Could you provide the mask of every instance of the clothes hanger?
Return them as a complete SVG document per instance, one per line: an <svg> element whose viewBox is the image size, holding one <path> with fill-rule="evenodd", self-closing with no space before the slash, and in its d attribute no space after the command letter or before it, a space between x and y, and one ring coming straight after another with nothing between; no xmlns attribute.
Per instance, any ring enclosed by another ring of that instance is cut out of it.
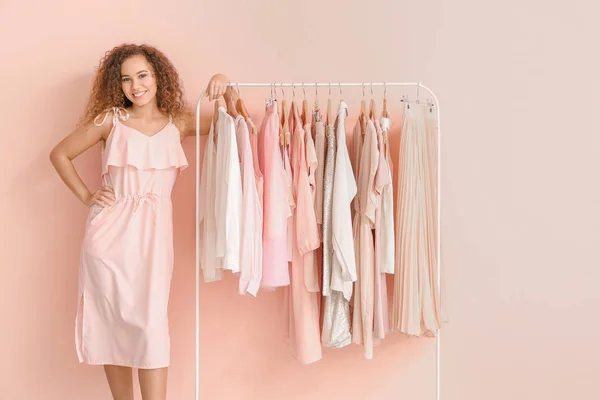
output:
<svg viewBox="0 0 600 400"><path fill-rule="evenodd" d="M318 112L319 111L318 94L318 85L316 81L315 84L315 98L313 110L314 112Z"/></svg>
<svg viewBox="0 0 600 400"><path fill-rule="evenodd" d="M292 101L292 105L291 107L292 109L294 126L290 126L289 129L290 134L292 134L295 129L296 125L300 122L300 116L299 112L295 95L295 85L296 84L292 83L293 96Z"/></svg>
<svg viewBox="0 0 600 400"><path fill-rule="evenodd" d="M410 109L410 104L408 95L403 95L400 101L403 103L405 103L405 107L408 109Z"/></svg>
<svg viewBox="0 0 600 400"><path fill-rule="evenodd" d="M327 118L326 122L328 126L331 122L331 108L332 110L331 102L331 82L329 82L329 89L327 105Z"/></svg>
<svg viewBox="0 0 600 400"><path fill-rule="evenodd" d="M289 128L289 111L287 107L287 103L283 87L283 83L282 82L280 87L282 94L282 122L283 132L287 132Z"/></svg>
<svg viewBox="0 0 600 400"><path fill-rule="evenodd" d="M369 118L372 119L376 118L376 104L374 99L373 88L372 82L371 81L371 86L370 88L371 92L370 107Z"/></svg>
<svg viewBox="0 0 600 400"><path fill-rule="evenodd" d="M365 85L363 81L362 92L362 97L360 111L359 118L362 124L364 121L366 117L366 108L365 89Z"/></svg>
<svg viewBox="0 0 600 400"><path fill-rule="evenodd" d="M236 111L240 114L246 119L248 119L248 113L240 94L239 85L237 87L237 98L235 103L235 107Z"/></svg>
<svg viewBox="0 0 600 400"><path fill-rule="evenodd" d="M293 96L291 104L289 109L284 107L285 117L285 124L284 128L285 136L285 145L289 147L291 140L292 127L291 125L292 123L290 113L294 113L293 116L297 116L297 110L295 102L295 89L294 84L292 84Z"/></svg>
<svg viewBox="0 0 600 400"><path fill-rule="evenodd" d="M280 88L282 93L282 97L280 117L280 145L283 146L286 144L286 135L288 123L287 120L287 103L285 97L285 93L283 87L283 83L281 83Z"/></svg>
<svg viewBox="0 0 600 400"><path fill-rule="evenodd" d="M233 99L233 88L229 85L226 90L229 90L229 96L227 100L226 99L227 105L226 104L227 111L235 120L239 115L234 104Z"/></svg>
<svg viewBox="0 0 600 400"><path fill-rule="evenodd" d="M432 113L433 111L434 104L432 100L428 99L427 98L427 103L429 107L429 112Z"/></svg>
<svg viewBox="0 0 600 400"><path fill-rule="evenodd" d="M236 101L236 109L243 117L250 126L251 128L251 133L256 136L257 132L256 127L252 122L250 118L246 107L241 97L239 87L239 83L237 86L236 84L237 89L237 93L238 97Z"/></svg>
<svg viewBox="0 0 600 400"><path fill-rule="evenodd" d="M308 106L306 96L305 88L305 84L303 82L302 86L303 92L304 99L303 97L302 108L302 117L303 125L306 125L308 121Z"/></svg>
<svg viewBox="0 0 600 400"><path fill-rule="evenodd" d="M387 109L387 98L386 100L387 88L385 82L384 83L384 89L383 104L382 117L385 118L389 118L389 115Z"/></svg>

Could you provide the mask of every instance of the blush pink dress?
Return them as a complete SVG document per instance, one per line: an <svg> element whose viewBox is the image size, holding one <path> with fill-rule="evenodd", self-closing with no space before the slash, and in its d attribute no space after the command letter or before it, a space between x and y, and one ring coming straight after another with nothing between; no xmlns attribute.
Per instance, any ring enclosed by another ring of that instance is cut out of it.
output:
<svg viewBox="0 0 600 400"><path fill-rule="evenodd" d="M102 153L102 184L113 187L116 200L110 207L92 206L87 219L81 251L79 278L79 301L76 322L76 344L79 361L89 364L106 364L148 369L167 367L170 362L170 339L167 313L174 259L171 191L178 175L188 164L180 142L180 132L171 120L158 132L150 136L125 125L123 121L128 118L127 110L116 108L112 110L113 126ZM107 110L101 122L94 122L101 126L112 112Z"/></svg>
<svg viewBox="0 0 600 400"><path fill-rule="evenodd" d="M383 339L390 331L387 284L383 266L383 253L390 247L394 246L393 241L386 240L385 231L386 226L383 220L383 196L384 190L392 184L392 179L385 154L385 147L382 130L378 120L374 120L377 136L378 149L379 151L378 164L375 181L375 191L377 195L377 207L375 213L375 237L374 292L374 335L376 339Z"/></svg>
<svg viewBox="0 0 600 400"><path fill-rule="evenodd" d="M292 174L292 184L293 194L296 206L293 215L291 282L291 287L285 289L288 300L290 337L294 356L301 364L308 364L320 360L322 356L320 337L320 328L318 294L318 282L316 282L317 291L310 290L315 283L306 279L305 268L312 268L312 264L307 263L307 256L320 246L320 241L314 208L306 156L305 139L305 132L302 128L296 108L290 114L290 129L292 133L290 151Z"/></svg>
<svg viewBox="0 0 600 400"><path fill-rule="evenodd" d="M358 278L355 283L353 317L353 342L360 345L364 345L364 358L373 359L374 334L375 260L375 252L373 231L375 227L375 214L378 202L378 195L375 189L376 174L379 164L379 154L376 130L373 121L369 120L366 125L366 129L364 134L359 165L357 186L358 190L355 200L355 212L353 224L354 243L356 255Z"/></svg>

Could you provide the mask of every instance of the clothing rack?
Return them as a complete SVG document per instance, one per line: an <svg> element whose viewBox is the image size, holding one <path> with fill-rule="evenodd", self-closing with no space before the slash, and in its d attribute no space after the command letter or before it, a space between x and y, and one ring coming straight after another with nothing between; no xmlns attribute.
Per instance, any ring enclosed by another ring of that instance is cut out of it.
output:
<svg viewBox="0 0 600 400"><path fill-rule="evenodd" d="M437 97L431 89L420 82L337 82L291 83L277 82L263 83L229 82L228 86L233 88L246 87L256 87L277 88L290 87L294 88L319 87L328 87L331 95L331 88L338 88L343 97L342 87L362 87L364 92L365 88L380 87L417 87L416 103L420 103L419 96L420 89L424 89L432 96L436 111L436 128L438 136L437 161L437 183L438 187L437 210L438 214L437 229L437 249L438 255L437 264L438 296L441 296L441 223L441 139L440 108ZM196 166L196 231L196 258L196 284L195 288L196 294L195 315L196 329L195 392L195 400L199 400L199 363L200 359L199 346L199 300L200 278L200 258L198 252L200 244L199 219L200 193L200 106L206 95L206 90L198 98L195 114L196 118ZM436 337L436 400L440 400L440 356L441 344L439 328Z"/></svg>

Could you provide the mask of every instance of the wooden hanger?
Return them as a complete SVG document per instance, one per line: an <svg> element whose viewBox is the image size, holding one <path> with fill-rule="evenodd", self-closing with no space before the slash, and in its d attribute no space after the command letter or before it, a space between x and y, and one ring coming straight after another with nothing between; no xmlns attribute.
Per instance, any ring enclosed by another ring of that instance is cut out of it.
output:
<svg viewBox="0 0 600 400"><path fill-rule="evenodd" d="M361 104L359 118L361 122L362 123L363 123L366 117L366 109L365 90L365 85L363 81L362 94Z"/></svg>
<svg viewBox="0 0 600 400"><path fill-rule="evenodd" d="M284 132L288 130L289 128L289 111L287 107L287 103L283 89L283 86L281 86L281 90L283 95L282 104L282 124Z"/></svg>
<svg viewBox="0 0 600 400"><path fill-rule="evenodd" d="M283 125L284 139L284 143L287 147L290 143L290 113L291 109L287 107L287 103L284 96L284 98L282 102ZM282 88L282 93L283 91L283 86Z"/></svg>
<svg viewBox="0 0 600 400"><path fill-rule="evenodd" d="M292 108L294 126L290 127L290 134L292 134L295 129L296 125L300 122L301 122L298 108L295 96L295 87L296 86L292 85L293 89L293 96L291 108Z"/></svg>
<svg viewBox="0 0 600 400"><path fill-rule="evenodd" d="M319 111L318 94L318 89L317 82L315 82L315 99L313 109L314 112L318 112Z"/></svg>
<svg viewBox="0 0 600 400"><path fill-rule="evenodd" d="M245 119L247 123L252 121L251 120L246 107L240 95L239 88L239 86L237 90L238 94L238 97L236 101L236 109L243 117ZM251 127L251 131L253 135L257 134L255 125L248 123Z"/></svg>
<svg viewBox="0 0 600 400"><path fill-rule="evenodd" d="M285 94L283 88L283 83L280 87L282 94L282 98L280 116L280 144L281 146L285 145L286 141L286 135L288 128L288 116L287 103L285 98Z"/></svg>
<svg viewBox="0 0 600 400"><path fill-rule="evenodd" d="M238 117L238 112L233 101L233 90L231 86L229 86L228 89L230 92L227 101L227 107L226 107L228 112L234 119Z"/></svg>
<svg viewBox="0 0 600 400"><path fill-rule="evenodd" d="M387 92L387 88L384 82L384 89L383 106L382 117L385 118L389 118L389 114L387 108L387 101L386 96Z"/></svg>
<svg viewBox="0 0 600 400"><path fill-rule="evenodd" d="M301 114L303 126L307 124L308 120L308 108L305 90L304 83L303 84L303 94L304 96L302 104L302 116Z"/></svg>
<svg viewBox="0 0 600 400"><path fill-rule="evenodd" d="M376 104L373 95L373 87L371 82L371 94L370 105L369 118L373 119L376 118Z"/></svg>
<svg viewBox="0 0 600 400"><path fill-rule="evenodd" d="M244 117L244 119L248 119L249 118L247 110L243 101L241 98L238 98L236 102L236 106L235 107L236 111Z"/></svg>
<svg viewBox="0 0 600 400"><path fill-rule="evenodd" d="M329 92L327 104L327 118L326 123L328 126L331 122L331 108L332 110L331 101L331 83L329 83Z"/></svg>

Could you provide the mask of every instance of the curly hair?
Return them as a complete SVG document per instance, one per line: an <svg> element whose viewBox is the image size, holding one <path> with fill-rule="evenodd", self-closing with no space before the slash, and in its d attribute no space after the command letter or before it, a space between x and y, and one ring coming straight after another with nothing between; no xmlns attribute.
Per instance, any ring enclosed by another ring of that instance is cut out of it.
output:
<svg viewBox="0 0 600 400"><path fill-rule="evenodd" d="M112 107L128 107L132 104L123 93L121 85L121 65L128 58L135 55L143 55L154 70L157 81L157 92L156 97L158 109L162 112L176 119L185 113L185 105L183 85L176 69L166 56L153 46L148 45L122 44L108 51L101 60L97 69L90 95L89 101L82 119L83 124L89 122L104 111Z"/></svg>

